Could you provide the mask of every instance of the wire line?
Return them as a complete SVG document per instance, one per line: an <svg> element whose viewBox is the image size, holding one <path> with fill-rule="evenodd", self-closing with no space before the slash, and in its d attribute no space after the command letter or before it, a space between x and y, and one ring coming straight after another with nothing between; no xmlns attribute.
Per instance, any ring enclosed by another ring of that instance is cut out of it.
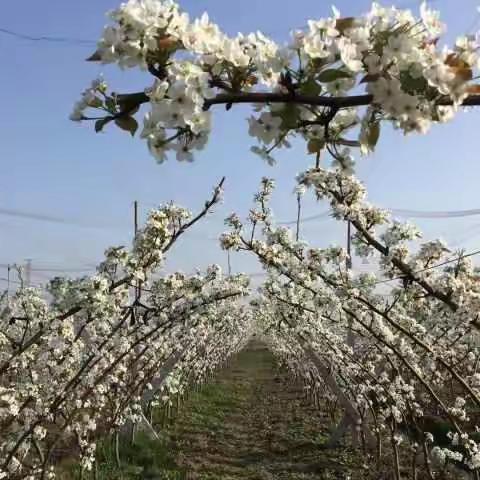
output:
<svg viewBox="0 0 480 480"><path fill-rule="evenodd" d="M96 42L92 40L68 37L41 36L34 36L18 32L8 29L0 27L0 33L16 38L23 40L38 42L61 43L67 44L82 45L96 45Z"/></svg>
<svg viewBox="0 0 480 480"><path fill-rule="evenodd" d="M450 264L462 259L478 255L480 254L480 250L476 250L467 254L463 254L453 259L446 261L440 263L432 266L417 270L412 272L412 274L422 273L428 271ZM393 278L376 282L375 285L383 284L398 280L403 280L407 275L402 275Z"/></svg>

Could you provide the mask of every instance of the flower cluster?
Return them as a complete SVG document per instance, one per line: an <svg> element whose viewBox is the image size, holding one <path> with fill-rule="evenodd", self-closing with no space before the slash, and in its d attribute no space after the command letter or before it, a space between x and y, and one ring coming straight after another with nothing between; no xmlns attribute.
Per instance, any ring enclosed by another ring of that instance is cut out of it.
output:
<svg viewBox="0 0 480 480"><path fill-rule="evenodd" d="M75 103L73 110L69 118L73 121L80 121L84 119L84 111L90 108L96 108L101 107L103 103L99 96L103 95L108 91L108 87L103 78L98 78L92 82L90 87L85 90L82 94L81 99Z"/></svg>
<svg viewBox="0 0 480 480"><path fill-rule="evenodd" d="M154 78L153 85L138 93L121 95L107 95L105 82L97 82L86 91L71 116L75 120L96 119L96 130L100 131L111 121L134 134L138 125L133 116L141 104L148 103L151 109L144 116L142 135L157 161L164 161L169 151L175 151L178 160L193 160L193 151L203 148L209 136L211 119L208 110L215 104L225 104L228 110L237 102L258 104L257 112L248 119L250 135L260 142L251 149L271 164L273 149L290 146L289 138L298 134L306 140L308 153L319 154L325 147L334 152L339 165L351 172L354 163L350 152L338 152L337 146L361 147L362 153L373 149L379 138L381 122L389 121L405 132L427 132L432 123L449 121L466 98L480 89L475 82L478 59L478 42L475 36L460 36L452 47L439 48L439 39L444 29L437 12L422 4L418 18L409 11L382 7L374 2L369 12L359 17L342 17L336 9L330 18L308 20L308 29L293 32L291 43L280 46L260 33L227 35L206 15L193 20L172 0L129 0L110 14L112 24L106 27L91 60L117 64L122 68L139 68L150 71ZM103 111L104 117L89 117L84 113L89 107ZM347 140L345 134L357 126L358 140Z"/></svg>
<svg viewBox="0 0 480 480"><path fill-rule="evenodd" d="M199 67L188 62L182 62L170 68L166 79L162 80L157 79L151 89L146 90L153 109L145 115L141 137L146 139L151 153L155 156L158 162L164 162L168 150L174 150L178 161L193 161L192 150L201 150L206 143L210 129L210 113L203 110L204 99L213 96L213 92L209 85L209 76ZM167 131L177 131L173 136L168 137ZM174 143L175 138L179 140Z"/></svg>

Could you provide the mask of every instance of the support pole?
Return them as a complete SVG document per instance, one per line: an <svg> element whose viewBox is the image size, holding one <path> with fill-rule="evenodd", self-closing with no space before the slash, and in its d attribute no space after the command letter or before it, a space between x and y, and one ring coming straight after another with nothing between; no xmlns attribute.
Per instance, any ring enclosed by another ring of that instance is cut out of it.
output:
<svg viewBox="0 0 480 480"><path fill-rule="evenodd" d="M138 232L138 202L136 199L134 202L134 235L136 236Z"/></svg>
<svg viewBox="0 0 480 480"><path fill-rule="evenodd" d="M227 254L228 270L228 276L231 276L231 261L230 250L227 250Z"/></svg>
<svg viewBox="0 0 480 480"><path fill-rule="evenodd" d="M31 286L31 282L32 264L32 259L26 259L25 274L25 285L27 288Z"/></svg>
<svg viewBox="0 0 480 480"><path fill-rule="evenodd" d="M353 445L358 445L359 441L356 421L345 411L339 423L334 431L331 435L327 443L331 447L337 446L342 438L347 432L350 427L352 438ZM352 269L351 229L351 222L347 220L347 256L345 264L347 272ZM349 317L348 324L346 343L349 347L354 348L354 338L352 326L352 319Z"/></svg>
<svg viewBox="0 0 480 480"><path fill-rule="evenodd" d="M134 219L133 217L134 225L134 240L136 239L138 232L138 202L136 199L134 202L134 213L133 211ZM141 291L141 286L140 281L137 280L135 283L135 298L137 302L140 297Z"/></svg>
<svg viewBox="0 0 480 480"><path fill-rule="evenodd" d="M9 298L10 284L10 275L11 267L9 263L7 266L7 291L6 296L7 294L7 299Z"/></svg>

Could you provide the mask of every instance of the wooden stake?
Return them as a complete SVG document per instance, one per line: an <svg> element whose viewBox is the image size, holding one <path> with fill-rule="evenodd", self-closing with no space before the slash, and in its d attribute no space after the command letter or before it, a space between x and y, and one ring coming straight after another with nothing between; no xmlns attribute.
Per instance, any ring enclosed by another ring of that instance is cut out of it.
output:
<svg viewBox="0 0 480 480"><path fill-rule="evenodd" d="M119 447L119 433L117 432L116 431L114 439L115 445L115 456L116 464L119 469L121 468L120 454Z"/></svg>

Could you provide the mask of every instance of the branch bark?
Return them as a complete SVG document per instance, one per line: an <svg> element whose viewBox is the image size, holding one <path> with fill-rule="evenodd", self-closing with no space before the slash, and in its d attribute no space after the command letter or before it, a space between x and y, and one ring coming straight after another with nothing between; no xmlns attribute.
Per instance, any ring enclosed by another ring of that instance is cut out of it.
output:
<svg viewBox="0 0 480 480"><path fill-rule="evenodd" d="M228 104L265 103L278 103L295 104L325 107L340 109L355 107L367 106L373 103L373 95L360 95L341 97L311 96L307 95L297 95L269 92L253 92L241 93L221 93L210 99L206 99L204 105L204 110L209 110L213 105ZM117 96L118 100L132 104L140 105L144 103L148 103L151 99L143 92L137 92L129 94L122 94ZM480 95L470 95L462 102L462 106L480 106ZM437 105L444 106L452 105L453 101L448 97L443 97L437 100Z"/></svg>

